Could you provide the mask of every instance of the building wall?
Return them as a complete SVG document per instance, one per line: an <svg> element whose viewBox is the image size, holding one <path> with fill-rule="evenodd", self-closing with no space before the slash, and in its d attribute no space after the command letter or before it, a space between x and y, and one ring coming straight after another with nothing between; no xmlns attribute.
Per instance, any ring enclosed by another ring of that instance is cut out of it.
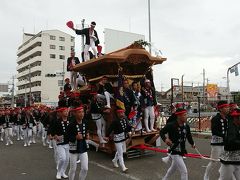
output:
<svg viewBox="0 0 240 180"><path fill-rule="evenodd" d="M22 64L17 67L18 73L25 65L32 64L37 61L42 64L39 66L35 66L30 68L31 73L38 72L41 74L35 77L31 74L31 81L33 85L35 81L36 82L40 82L41 85L32 87L31 90L32 94L40 93L42 103L53 105L56 105L60 88L62 88L62 82L61 83L59 81L63 81L65 77L69 77L69 75L66 71L67 58L70 56L71 47L74 47L75 38L65 33L58 30L49 30L40 32L40 37L30 39L26 45L26 39L23 40L24 46L18 50L18 62L23 58L30 56L35 52L40 52L42 54L29 60ZM16 85L22 87L29 85L29 81L26 76L26 80L22 80L23 76L29 74L29 68L24 71L18 74L17 77L19 81ZM21 51L27 50L32 44L41 43L41 46L35 47L31 50L27 51L25 54L21 54ZM25 93L25 87L24 89L18 90L16 93L23 96ZM26 87L26 92L28 93L30 89ZM55 74L57 76L49 76L50 74L53 75ZM61 73L64 72L65 74ZM55 39L52 38L55 37ZM55 58L52 57L55 56Z"/></svg>
<svg viewBox="0 0 240 180"><path fill-rule="evenodd" d="M135 41L140 40L145 40L145 36L144 35L128 32L127 32L116 30L105 28L104 31L104 39L105 49L105 53L109 53L120 49L126 47L130 45Z"/></svg>

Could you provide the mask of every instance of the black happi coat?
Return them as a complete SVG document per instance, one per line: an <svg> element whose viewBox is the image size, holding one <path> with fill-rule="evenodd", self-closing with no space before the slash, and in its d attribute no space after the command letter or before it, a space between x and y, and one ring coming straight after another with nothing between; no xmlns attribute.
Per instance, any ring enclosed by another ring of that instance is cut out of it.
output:
<svg viewBox="0 0 240 180"><path fill-rule="evenodd" d="M179 126L178 122L177 121L173 121L175 122L167 123L165 126L160 132L160 136L165 143L166 137L164 136L168 133L169 138L172 142L173 143L172 147L170 147L169 153L174 154L172 155L176 154L183 155L187 153L185 144L186 140L187 139L190 144L194 146L194 142L191 134L189 125L185 123L183 126Z"/></svg>
<svg viewBox="0 0 240 180"><path fill-rule="evenodd" d="M224 138L226 133L227 127L227 121L228 121L227 119L223 119L220 114L219 112L217 115L212 118L211 122L211 126L212 136L211 145L219 146L223 146L224 144Z"/></svg>
<svg viewBox="0 0 240 180"><path fill-rule="evenodd" d="M85 28L81 30L75 30L76 34L79 35L85 35L86 39L86 40L85 44L88 45L90 45L90 36L89 31L90 33L90 28ZM94 34L97 39L95 42L95 46L96 46L100 43L97 32L98 31L94 30Z"/></svg>
<svg viewBox="0 0 240 180"><path fill-rule="evenodd" d="M125 117L121 119L117 119L113 121L107 131L106 136L108 137L113 131L114 135L114 142L117 143L125 141L127 138L128 140L128 132L130 132L132 127L131 126L129 123L127 118Z"/></svg>
<svg viewBox="0 0 240 180"><path fill-rule="evenodd" d="M224 164L240 165L240 126L235 124L233 118L229 118L228 125L225 138L224 139L224 151L222 155L220 157L220 161Z"/></svg>
<svg viewBox="0 0 240 180"><path fill-rule="evenodd" d="M68 144L69 140L68 142L67 130L69 123L68 119L67 121L63 121L62 119L58 119L58 120L54 122L54 124L52 128L52 134L53 136L56 135L60 137L60 139L61 140L57 141L57 145L61 145Z"/></svg>
<svg viewBox="0 0 240 180"><path fill-rule="evenodd" d="M69 152L72 153L83 153L87 152L87 146L86 142L87 134L87 130L88 128L85 120L83 119L82 123L80 124L75 120L70 123L67 130L67 133L69 141L69 145L70 149ZM76 139L76 136L79 134L77 133L81 133L83 137L83 139L79 140Z"/></svg>

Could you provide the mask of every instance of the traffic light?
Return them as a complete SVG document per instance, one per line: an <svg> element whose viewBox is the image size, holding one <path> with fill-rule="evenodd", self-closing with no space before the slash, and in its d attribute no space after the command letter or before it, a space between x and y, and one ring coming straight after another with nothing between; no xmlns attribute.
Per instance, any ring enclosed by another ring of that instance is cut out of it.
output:
<svg viewBox="0 0 240 180"><path fill-rule="evenodd" d="M46 74L45 77L56 77L56 74Z"/></svg>

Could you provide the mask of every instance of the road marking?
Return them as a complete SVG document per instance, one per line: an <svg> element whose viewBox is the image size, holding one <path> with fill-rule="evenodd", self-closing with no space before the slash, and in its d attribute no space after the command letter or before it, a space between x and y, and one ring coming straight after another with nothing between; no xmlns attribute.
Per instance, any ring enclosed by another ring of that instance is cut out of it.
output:
<svg viewBox="0 0 240 180"><path fill-rule="evenodd" d="M115 173L115 174L123 176L129 179L136 180L142 180L134 176L127 174L116 171L113 169L104 165L93 161L89 161L89 163L95 165L104 169L111 172Z"/></svg>

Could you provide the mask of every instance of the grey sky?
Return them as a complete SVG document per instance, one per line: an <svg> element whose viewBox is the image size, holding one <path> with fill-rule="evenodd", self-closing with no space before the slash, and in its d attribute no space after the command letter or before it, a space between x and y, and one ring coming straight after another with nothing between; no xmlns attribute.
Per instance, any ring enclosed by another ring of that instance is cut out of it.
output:
<svg viewBox="0 0 240 180"><path fill-rule="evenodd" d="M160 49L168 60L161 65L154 68L156 89L160 90L162 85L164 91L170 86L170 77L179 78L184 74L184 80L190 82L202 83L202 69L205 68L207 77L210 83L217 83L222 86L226 86L226 79L223 79L226 75L227 68L240 61L240 10L239 12L240 2L237 0L151 0L152 41L156 47ZM12 74L16 74L16 55L17 47L21 44L23 31L30 33L36 33L47 28L50 29L58 29L75 36L73 32L67 28L65 24L69 19L79 24L82 18L86 18L86 22L97 21L96 29L100 35L100 40L103 44L103 28L109 28L143 34L148 38L147 0L131 0L127 1L115 0L90 0L92 1L69 0L1 0L0 7L0 19L1 23L0 44L1 49L0 51L1 71L0 82L7 82ZM230 78L231 90L240 90L240 76L236 77L231 73ZM76 37L77 45L80 44L80 37Z"/></svg>

